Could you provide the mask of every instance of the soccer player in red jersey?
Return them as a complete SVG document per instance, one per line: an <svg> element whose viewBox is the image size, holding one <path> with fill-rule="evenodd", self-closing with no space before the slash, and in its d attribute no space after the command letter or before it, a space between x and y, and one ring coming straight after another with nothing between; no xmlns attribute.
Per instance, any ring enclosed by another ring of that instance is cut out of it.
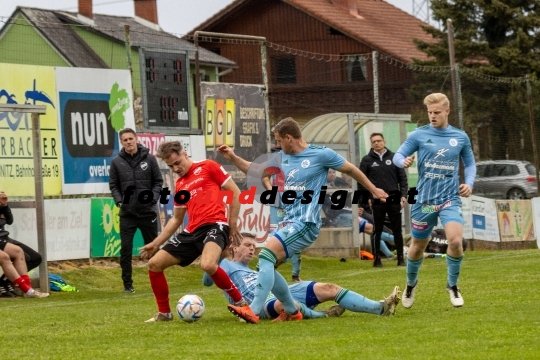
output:
<svg viewBox="0 0 540 360"><path fill-rule="evenodd" d="M212 160L192 161L178 140L161 143L156 155L160 158L179 176L174 195L174 214L158 237L141 249L141 258L150 259L148 265L150 282L157 302L158 313L146 322L171 321L172 317L169 302L169 293L168 286L163 270L174 265L187 266L201 255L201 269L207 273L218 287L226 292L237 304L247 304L240 293L227 274L218 265L222 252L231 241L240 241L242 237L237 227L237 223L240 206L238 198L240 190L222 166ZM181 233L170 239L183 222L187 211L190 221ZM228 221L225 202L220 196L227 192L227 202L230 204ZM159 249L169 238L169 242Z"/></svg>

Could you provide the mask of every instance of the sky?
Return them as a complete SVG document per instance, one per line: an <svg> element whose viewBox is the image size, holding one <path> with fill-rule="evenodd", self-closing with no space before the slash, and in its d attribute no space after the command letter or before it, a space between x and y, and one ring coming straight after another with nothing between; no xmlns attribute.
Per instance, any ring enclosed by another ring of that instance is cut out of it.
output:
<svg viewBox="0 0 540 360"><path fill-rule="evenodd" d="M158 8L158 18L159 24L163 30L172 33L181 35L185 34L218 12L232 2L232 0L157 0ZM77 12L78 6L78 0L1 0L0 13L0 28L18 6L33 7L45 9L63 10ZM93 12L97 13L121 16L134 16L134 9L133 0L93 0ZM413 13L413 1L417 4L427 4L428 0L385 0L389 3L411 14Z"/></svg>

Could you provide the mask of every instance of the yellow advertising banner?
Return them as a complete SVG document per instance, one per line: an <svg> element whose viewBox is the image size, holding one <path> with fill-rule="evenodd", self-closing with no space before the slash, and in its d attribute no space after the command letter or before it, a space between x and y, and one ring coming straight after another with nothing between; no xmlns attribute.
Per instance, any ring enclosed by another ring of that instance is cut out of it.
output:
<svg viewBox="0 0 540 360"><path fill-rule="evenodd" d="M214 147L215 143L214 139L215 137L215 128L216 124L215 115L215 98L206 98L205 132L205 147Z"/></svg>
<svg viewBox="0 0 540 360"><path fill-rule="evenodd" d="M226 99L225 104L225 110L226 108L225 117L225 130L224 128L225 136L225 144L233 148L235 144L235 136L234 132L235 128L235 110L236 108L234 99Z"/></svg>
<svg viewBox="0 0 540 360"><path fill-rule="evenodd" d="M43 179L44 192L45 196L61 195L61 170L59 154L61 144L59 140L57 109L58 105L55 82L55 71L53 67L17 65L0 63L0 104L13 104L46 105L46 114L40 116L42 163L42 169L39 170ZM34 181L34 174L32 128L31 114L0 112L0 181L2 185L1 189L7 192L8 196L34 196L35 192Z"/></svg>
<svg viewBox="0 0 540 360"><path fill-rule="evenodd" d="M535 236L533 222L533 215L532 204L530 200L496 200L497 217L499 226L500 237L502 242L515 241L530 241L535 240Z"/></svg>

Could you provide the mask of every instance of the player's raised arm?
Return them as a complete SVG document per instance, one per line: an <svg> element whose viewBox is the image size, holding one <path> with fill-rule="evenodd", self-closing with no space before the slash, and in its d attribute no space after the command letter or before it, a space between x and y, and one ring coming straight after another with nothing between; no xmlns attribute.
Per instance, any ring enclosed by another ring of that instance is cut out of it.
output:
<svg viewBox="0 0 540 360"><path fill-rule="evenodd" d="M222 145L217 149L222 156L227 160L230 162L241 171L245 173L247 173L248 170L252 163L247 161L234 153L233 149L226 145Z"/></svg>

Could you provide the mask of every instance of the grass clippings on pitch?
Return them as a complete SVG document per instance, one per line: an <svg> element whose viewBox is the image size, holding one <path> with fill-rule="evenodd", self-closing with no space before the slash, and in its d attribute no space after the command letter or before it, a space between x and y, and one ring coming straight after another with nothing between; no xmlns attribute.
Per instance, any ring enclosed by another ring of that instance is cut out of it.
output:
<svg viewBox="0 0 540 360"><path fill-rule="evenodd" d="M49 299L0 299L2 359L264 359L537 359L540 353L538 330L540 326L540 270L538 249L517 251L480 251L466 252L460 283L466 306L457 309L452 307L445 289L446 277L445 259L426 259L421 269L416 301L412 309L404 309L400 304L394 317L383 317L367 314L347 312L341 317L274 324L266 320L255 326L241 323L227 311L224 297L216 287L208 288L202 285L202 271L195 266L168 269L166 273L171 293L171 307L183 294L194 293L202 297L206 304L205 316L198 322L189 325L175 318L173 322L148 324L143 322L157 311L144 266L134 268L135 294L123 294L119 267L84 266L67 270L53 269L70 284L78 288L80 293L53 293ZM396 266L395 261L385 261L382 269L372 268L372 262L356 260L344 262L331 258L303 257L301 278L326 282L333 282L377 301L390 293L394 285L405 286L405 268ZM290 280L290 265L286 264L279 269ZM330 302L319 306L323 310L334 304Z"/></svg>

